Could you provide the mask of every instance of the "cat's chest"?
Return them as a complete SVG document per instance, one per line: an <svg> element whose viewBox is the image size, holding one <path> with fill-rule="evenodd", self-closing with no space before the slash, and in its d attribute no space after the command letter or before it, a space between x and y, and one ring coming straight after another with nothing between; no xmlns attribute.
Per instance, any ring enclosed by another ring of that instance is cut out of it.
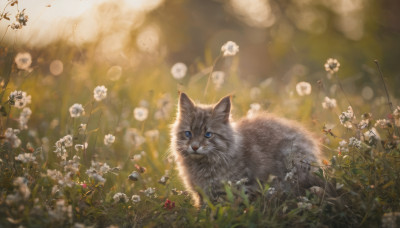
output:
<svg viewBox="0 0 400 228"><path fill-rule="evenodd" d="M232 172L231 167L228 167L220 165L207 165L201 164L203 165L197 165L197 167L192 166L190 170L190 173L192 181L195 185L202 186L219 185L223 182L224 182L228 181L232 179L231 174L232 176Z"/></svg>

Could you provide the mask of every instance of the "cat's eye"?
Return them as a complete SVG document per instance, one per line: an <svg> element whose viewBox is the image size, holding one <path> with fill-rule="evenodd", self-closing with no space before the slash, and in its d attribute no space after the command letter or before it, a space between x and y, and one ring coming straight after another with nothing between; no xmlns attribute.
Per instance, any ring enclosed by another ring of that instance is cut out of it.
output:
<svg viewBox="0 0 400 228"><path fill-rule="evenodd" d="M204 136L207 138L211 138L213 134L210 132L206 132Z"/></svg>
<svg viewBox="0 0 400 228"><path fill-rule="evenodd" d="M185 131L185 136L189 138L193 137L192 136L192 133L189 131Z"/></svg>

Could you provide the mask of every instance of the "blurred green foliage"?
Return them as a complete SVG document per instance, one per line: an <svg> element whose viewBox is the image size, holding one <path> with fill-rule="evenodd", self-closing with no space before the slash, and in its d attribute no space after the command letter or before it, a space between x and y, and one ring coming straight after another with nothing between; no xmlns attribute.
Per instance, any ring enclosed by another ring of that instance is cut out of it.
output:
<svg viewBox="0 0 400 228"><path fill-rule="evenodd" d="M159 6L145 15L142 22L127 28L119 23L124 4L111 1L103 3L96 8L101 18L109 21L115 30L103 31L91 42L70 42L68 35L41 47L18 42L18 38L1 41L0 57L1 97L0 214L0 226L44 227L90 225L105 227L110 225L160 227L261 227L381 226L395 227L399 209L399 135L396 131L396 115L388 107L383 85L373 60L379 59L394 107L399 105L398 98L400 81L396 62L399 56L397 1L349 1L317 0L277 1L248 1L248 7L238 7L241 1L179 1L163 1ZM184 190L169 154L169 125L173 122L178 91L185 91L198 102L211 103L228 94L233 94L233 114L234 120L246 115L257 103L262 110L302 122L319 138L326 158L320 174L321 178L337 183L339 195L335 197L321 197L309 191L302 200L279 193L269 194L269 185L259 187L263 196L250 204L243 193L227 186L228 200L197 209L192 206L188 195ZM22 144L13 149L13 139L6 137L7 128L19 129L20 110L11 105L9 95L15 90L24 91L33 98L28 105L32 112L27 129L23 128L17 136ZM56 153L56 142L66 135L73 136L73 147L67 147L68 161L75 155L80 157L78 172L69 175L66 165ZM105 183L100 182L88 174L93 161L111 166L109 172L104 173ZM338 116L350 106L347 99L351 102L356 118L349 129L340 124ZM239 53L232 57L220 57L221 46L228 40L234 40L240 47ZM339 59L338 79L324 70L324 64L329 57ZM177 62L183 62L189 67L184 78L175 80L170 69ZM311 93L301 97L295 89L299 81L310 82L312 89ZM100 84L107 88L107 97L101 101L95 101L92 90ZM83 104L85 114L77 118L72 118L68 109L75 103ZM30 52L32 64L22 69L19 65L18 53ZM211 70L224 72L225 80L220 88L211 80ZM57 170L74 183L69 186L48 174L48 170ZM326 96L337 99L337 107L325 110L321 104ZM143 122L135 118L134 109L138 107L146 108L149 114ZM353 136L362 143L360 147L346 145L343 152L339 143L344 139L348 143ZM23 163L14 158L25 153L35 156L35 161ZM107 147L103 142L105 134L113 134L116 138L115 143ZM380 136L375 141L363 135L375 127ZM18 194L26 193L25 184L14 184L18 177L23 177L30 193L26 199ZM113 198L117 192L125 193L130 200L126 204ZM378 119L387 119L390 124L381 128L374 125ZM141 173L137 181L130 180L129 176L134 171ZM121 30L125 39L109 39ZM75 150L74 145L88 143L87 149ZM132 195L139 195L142 201L135 203L130 199ZM366 128L359 127L362 120L368 120ZM145 191L151 187L155 187L155 195ZM372 113L372 117L360 117L365 113ZM21 32L7 29L6 34ZM168 181L160 181L163 176L169 176ZM14 201L9 195L22 197ZM344 92L338 87L341 82ZM83 131L81 124L87 124Z"/></svg>

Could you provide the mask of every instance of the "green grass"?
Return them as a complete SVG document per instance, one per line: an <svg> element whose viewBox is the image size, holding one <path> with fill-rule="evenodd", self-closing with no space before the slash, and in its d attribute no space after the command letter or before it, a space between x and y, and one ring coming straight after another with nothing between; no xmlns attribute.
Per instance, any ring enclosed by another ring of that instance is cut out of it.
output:
<svg viewBox="0 0 400 228"><path fill-rule="evenodd" d="M353 108L357 118L352 121L353 129L346 129L340 124L338 116L349 105L340 89L328 96L337 100L337 107L331 110L323 109L321 104L326 94L316 81L309 81L313 87L310 95L302 96L297 95L295 88L300 79L293 75L288 81L282 82L275 77L270 84L250 85L238 75L237 62L241 60L237 56L221 58L232 60L223 86L217 91L212 81L205 93L210 67L207 63L190 64L188 74L181 80L174 79L170 72L170 65L156 59L154 63L134 68L128 64L122 65L122 74L118 80L111 80L107 72L113 64L106 64L93 58L95 47L86 46L87 56L81 56L82 50L58 43L63 49L62 54L54 54L51 49L29 50L33 60L31 73L17 68L14 61L17 51L2 49L6 54L1 57L1 72L3 83L1 99L0 193L0 226L9 227L22 225L26 227L69 227L81 224L102 227L113 225L125 227L305 227L382 226L382 218L385 213L398 212L400 205L400 145L394 122L399 116L394 115L386 129L376 128L382 138L376 141L364 140L360 136L373 127L377 119L385 118L389 107L380 103L357 102ZM208 103L215 102L224 95L233 94L233 115L236 119L247 114L251 103L259 103L262 109L291 119L299 120L320 138L326 161L319 174L321 178L337 183L339 196L334 198L328 196L320 197L308 191L305 196L307 201L278 193L268 194L269 185L259 187L263 195L251 203L243 193L227 186L227 200L216 204L209 202L201 209L193 207L189 196L183 187L169 153L169 125L173 122L178 91L185 91L196 100ZM26 128L17 135L23 143L15 149L11 147L13 141L4 135L6 128L19 129L18 119L21 111L10 104L9 93L15 90L26 91L32 98L32 103L27 105L33 111ZM78 169L71 175L62 160L54 153L56 141L68 134L73 136L73 146L66 148L69 161L75 155L80 157ZM105 183L97 181L86 173L93 161L111 166L109 172L102 174ZM352 136L363 141L360 147L345 146L350 151L338 153L339 141L348 141ZM53 59L62 60L65 69L59 76L53 76L49 70L49 65ZM106 99L98 102L93 99L93 89L100 84L108 88ZM71 118L68 109L75 103L83 104L85 114L77 118ZM133 109L140 106L147 107L149 116L143 121L135 120ZM356 129L362 114L361 110L373 113L366 129ZM15 160L16 155L27 153L35 155L35 161L24 163ZM17 177L24 177L30 193L23 197L27 190L12 184ZM129 202L115 202L113 197L117 192L126 193ZM110 147L103 144L105 134L112 134L117 138ZM48 170L59 170L62 174L56 181L48 176ZM140 172L140 176L136 182L127 177L134 171ZM76 151L74 145L88 143L87 149ZM131 195L139 195L142 200L137 203L131 202ZM129 129L136 129L136 141L128 135ZM324 79L326 89L338 81ZM158 135L151 137L145 133L151 130L158 130ZM360 97L347 94L349 101L359 101ZM145 190L151 187L155 188L155 194L146 195ZM155 119L155 114L162 109L165 116ZM260 88L257 96L250 96L255 87ZM165 175L169 177L165 184L158 181ZM80 124L87 124L86 130L80 130ZM20 200L13 200L10 196L15 195Z"/></svg>

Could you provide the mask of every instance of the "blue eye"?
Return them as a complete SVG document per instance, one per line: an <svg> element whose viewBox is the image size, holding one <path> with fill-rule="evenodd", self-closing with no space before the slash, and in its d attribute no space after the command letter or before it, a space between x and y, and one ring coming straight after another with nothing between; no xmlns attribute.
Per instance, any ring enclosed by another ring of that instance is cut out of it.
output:
<svg viewBox="0 0 400 228"><path fill-rule="evenodd" d="M189 131L185 131L185 133L186 137L191 138L192 137L192 133Z"/></svg>
<svg viewBox="0 0 400 228"><path fill-rule="evenodd" d="M206 132L204 136L207 138L210 138L212 135L212 133L210 132Z"/></svg>

